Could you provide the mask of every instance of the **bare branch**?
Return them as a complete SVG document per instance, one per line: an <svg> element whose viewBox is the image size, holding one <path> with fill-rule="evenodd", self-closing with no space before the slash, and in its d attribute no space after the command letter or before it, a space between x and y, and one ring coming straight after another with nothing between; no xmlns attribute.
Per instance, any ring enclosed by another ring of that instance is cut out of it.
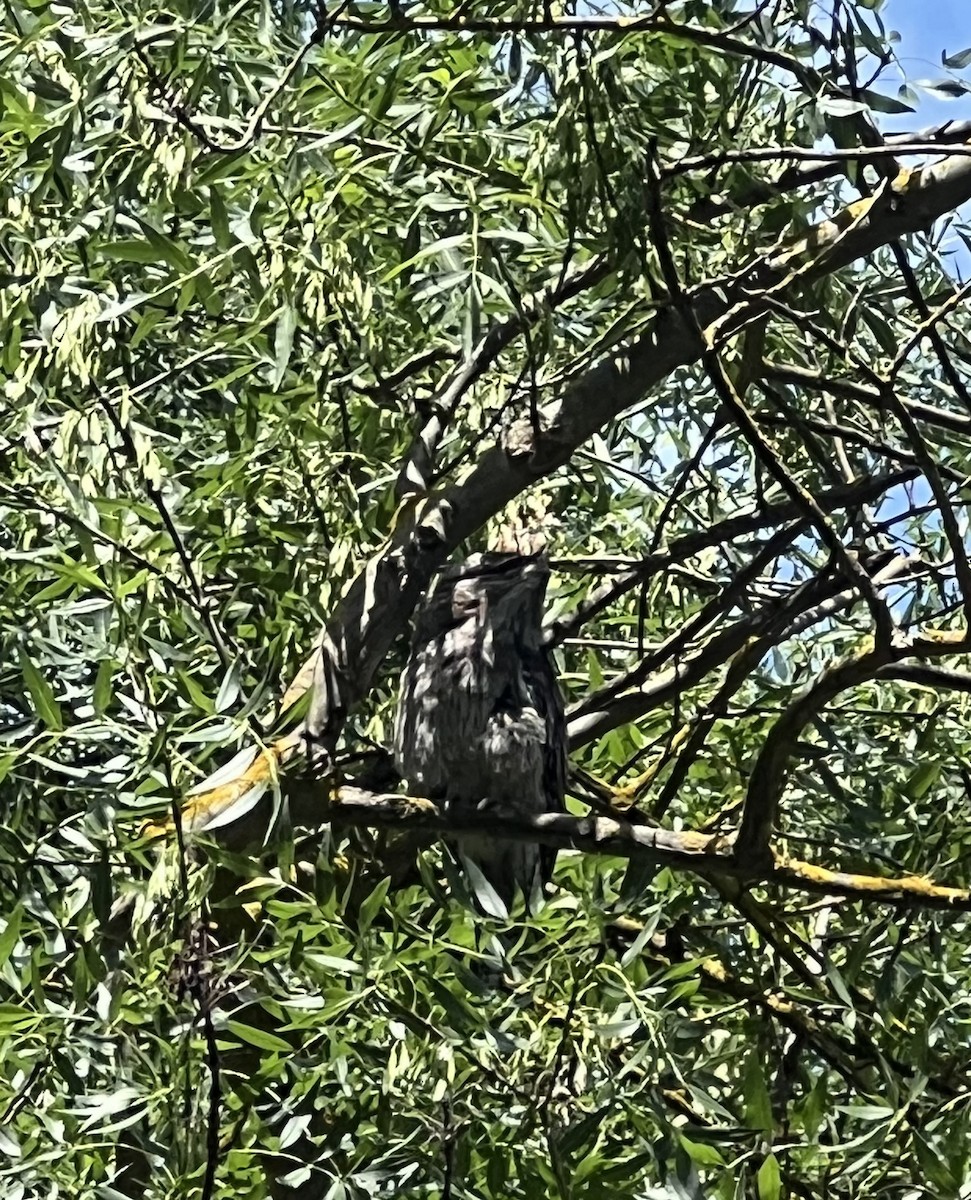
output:
<svg viewBox="0 0 971 1200"><path fill-rule="evenodd" d="M855 591L841 590L840 579L831 575L817 575L782 601L775 599L762 606L755 614L718 629L708 641L647 683L643 663L622 675L606 688L576 705L568 714L571 748L577 748L667 703L738 654L755 639L767 639L767 646L778 642L791 631L805 629L807 614L818 620L849 604L855 597ZM898 559L902 569L910 560Z"/></svg>
<svg viewBox="0 0 971 1200"><path fill-rule="evenodd" d="M890 610L879 594L860 561L849 553L827 515L812 495L787 468L779 452L763 434L727 375L711 339L710 331L704 332L681 284L667 238L655 161L652 157L647 164L647 192L650 228L665 284L686 326L693 328L704 345L701 358L724 410L738 428L758 461L815 527L832 558L849 580L857 585L870 611L879 641L890 642L894 626Z"/></svg>
<svg viewBox="0 0 971 1200"><path fill-rule="evenodd" d="M761 374L766 378L798 388L809 388L826 391L834 395L856 400L877 410L884 406L884 395L881 388L871 388L851 380L824 375L820 372L789 364L765 362ZM939 428L971 437L971 417L959 414L915 400L903 398L901 402L913 417Z"/></svg>
<svg viewBox="0 0 971 1200"><path fill-rule="evenodd" d="M847 149L822 149L779 145L720 151L683 159L674 165L666 167L660 172L662 179L739 163L784 161L803 162L815 166L828 162L836 164L852 161L875 162L893 160L900 156L926 156L930 155L971 156L971 145L946 146L929 142L896 142L891 145L864 146ZM801 179L800 182L814 182L818 179L814 172L812 179Z"/></svg>

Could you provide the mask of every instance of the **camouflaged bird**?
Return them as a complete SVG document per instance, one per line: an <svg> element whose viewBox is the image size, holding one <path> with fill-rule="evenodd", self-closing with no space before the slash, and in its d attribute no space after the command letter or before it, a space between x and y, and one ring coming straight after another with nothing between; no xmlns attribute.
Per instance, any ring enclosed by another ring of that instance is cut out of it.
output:
<svg viewBox="0 0 971 1200"><path fill-rule="evenodd" d="M446 811L459 817L476 813L521 816L563 811L566 770L566 729L563 704L551 660L542 638L543 601L550 572L545 554L486 553L444 570L418 611L410 657L402 677L395 736L395 756L398 769L414 792L445 803ZM550 878L556 852L528 843L494 840L485 833L457 840L459 856L475 865L509 911L518 891L529 901ZM492 912L491 897L476 889L472 871L472 889L481 907Z"/></svg>

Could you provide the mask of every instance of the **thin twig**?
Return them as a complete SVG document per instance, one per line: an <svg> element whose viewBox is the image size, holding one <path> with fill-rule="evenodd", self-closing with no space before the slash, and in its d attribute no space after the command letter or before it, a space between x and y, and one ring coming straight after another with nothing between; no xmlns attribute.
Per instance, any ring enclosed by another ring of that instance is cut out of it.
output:
<svg viewBox="0 0 971 1200"><path fill-rule="evenodd" d="M817 530L822 541L847 578L856 583L871 613L879 643L889 644L894 634L894 621L889 607L879 595L862 565L848 553L832 523L816 499L786 468L780 455L765 438L726 374L708 333L704 332L677 273L667 236L661 203L660 182L653 153L646 163L648 215L653 241L666 286L687 327L693 329L702 346L701 357L721 402L768 473L803 511Z"/></svg>

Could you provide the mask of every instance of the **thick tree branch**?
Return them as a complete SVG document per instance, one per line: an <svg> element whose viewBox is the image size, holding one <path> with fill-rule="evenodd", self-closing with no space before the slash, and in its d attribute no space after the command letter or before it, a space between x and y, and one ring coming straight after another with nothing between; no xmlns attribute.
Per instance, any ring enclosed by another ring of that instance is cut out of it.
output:
<svg viewBox="0 0 971 1200"><path fill-rule="evenodd" d="M723 835L679 832L628 823L601 816L576 817L555 812L530 818L499 817L493 814L456 819L428 800L391 794L377 794L349 786L338 788L328 814L336 826L379 828L419 834L439 841L482 832L500 840L538 843L560 850L575 849L586 853L639 860L661 867L688 870L704 878L746 886L759 882L816 893L899 904L910 903L931 908L971 911L971 892L964 889L941 887L918 875L892 879L833 871L795 860L767 859L756 868L742 863L733 851L731 840Z"/></svg>

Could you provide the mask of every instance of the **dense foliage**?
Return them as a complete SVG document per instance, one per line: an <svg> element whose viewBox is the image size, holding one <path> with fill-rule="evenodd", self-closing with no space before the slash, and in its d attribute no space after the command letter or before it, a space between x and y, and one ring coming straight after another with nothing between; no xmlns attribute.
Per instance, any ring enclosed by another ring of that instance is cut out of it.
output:
<svg viewBox="0 0 971 1200"><path fill-rule="evenodd" d="M584 411L617 410L533 475L515 504L502 494L460 549L479 549L501 521L542 521L554 566L550 626L573 716L574 812L607 803L671 830L734 830L765 746L783 747L776 854L825 870L971 887L966 626L971 333L958 283L966 231L935 208L935 179L921 179L929 215L896 237L910 201L877 127L910 111L876 1L620 4L603 14L530 0L492 0L481 16L453 1L311 7L284 0L8 2L0 77L0 312L4 374L0 714L0 1191L4 1197L503 1197L968 1196L967 894L875 901L830 875L801 891L671 862L564 853L544 910L504 922L475 914L440 847L326 826L327 784L293 818L282 764L259 829L150 841L143 833L215 770L294 727L280 702L346 587L408 522L417 494L446 495L460 514L475 464L517 420L536 430L561 401L581 431ZM397 637L341 733L341 771L388 789L391 716L405 642ZM794 246L791 271L760 280L759 307L738 321L712 312L748 270ZM814 225L838 214L836 245L816 255ZM947 667L906 654L944 637ZM952 53L946 87L960 95L968 54ZM870 220L866 252L840 255ZM885 228L860 199L888 199ZM616 397L595 365L613 361Z"/></svg>

